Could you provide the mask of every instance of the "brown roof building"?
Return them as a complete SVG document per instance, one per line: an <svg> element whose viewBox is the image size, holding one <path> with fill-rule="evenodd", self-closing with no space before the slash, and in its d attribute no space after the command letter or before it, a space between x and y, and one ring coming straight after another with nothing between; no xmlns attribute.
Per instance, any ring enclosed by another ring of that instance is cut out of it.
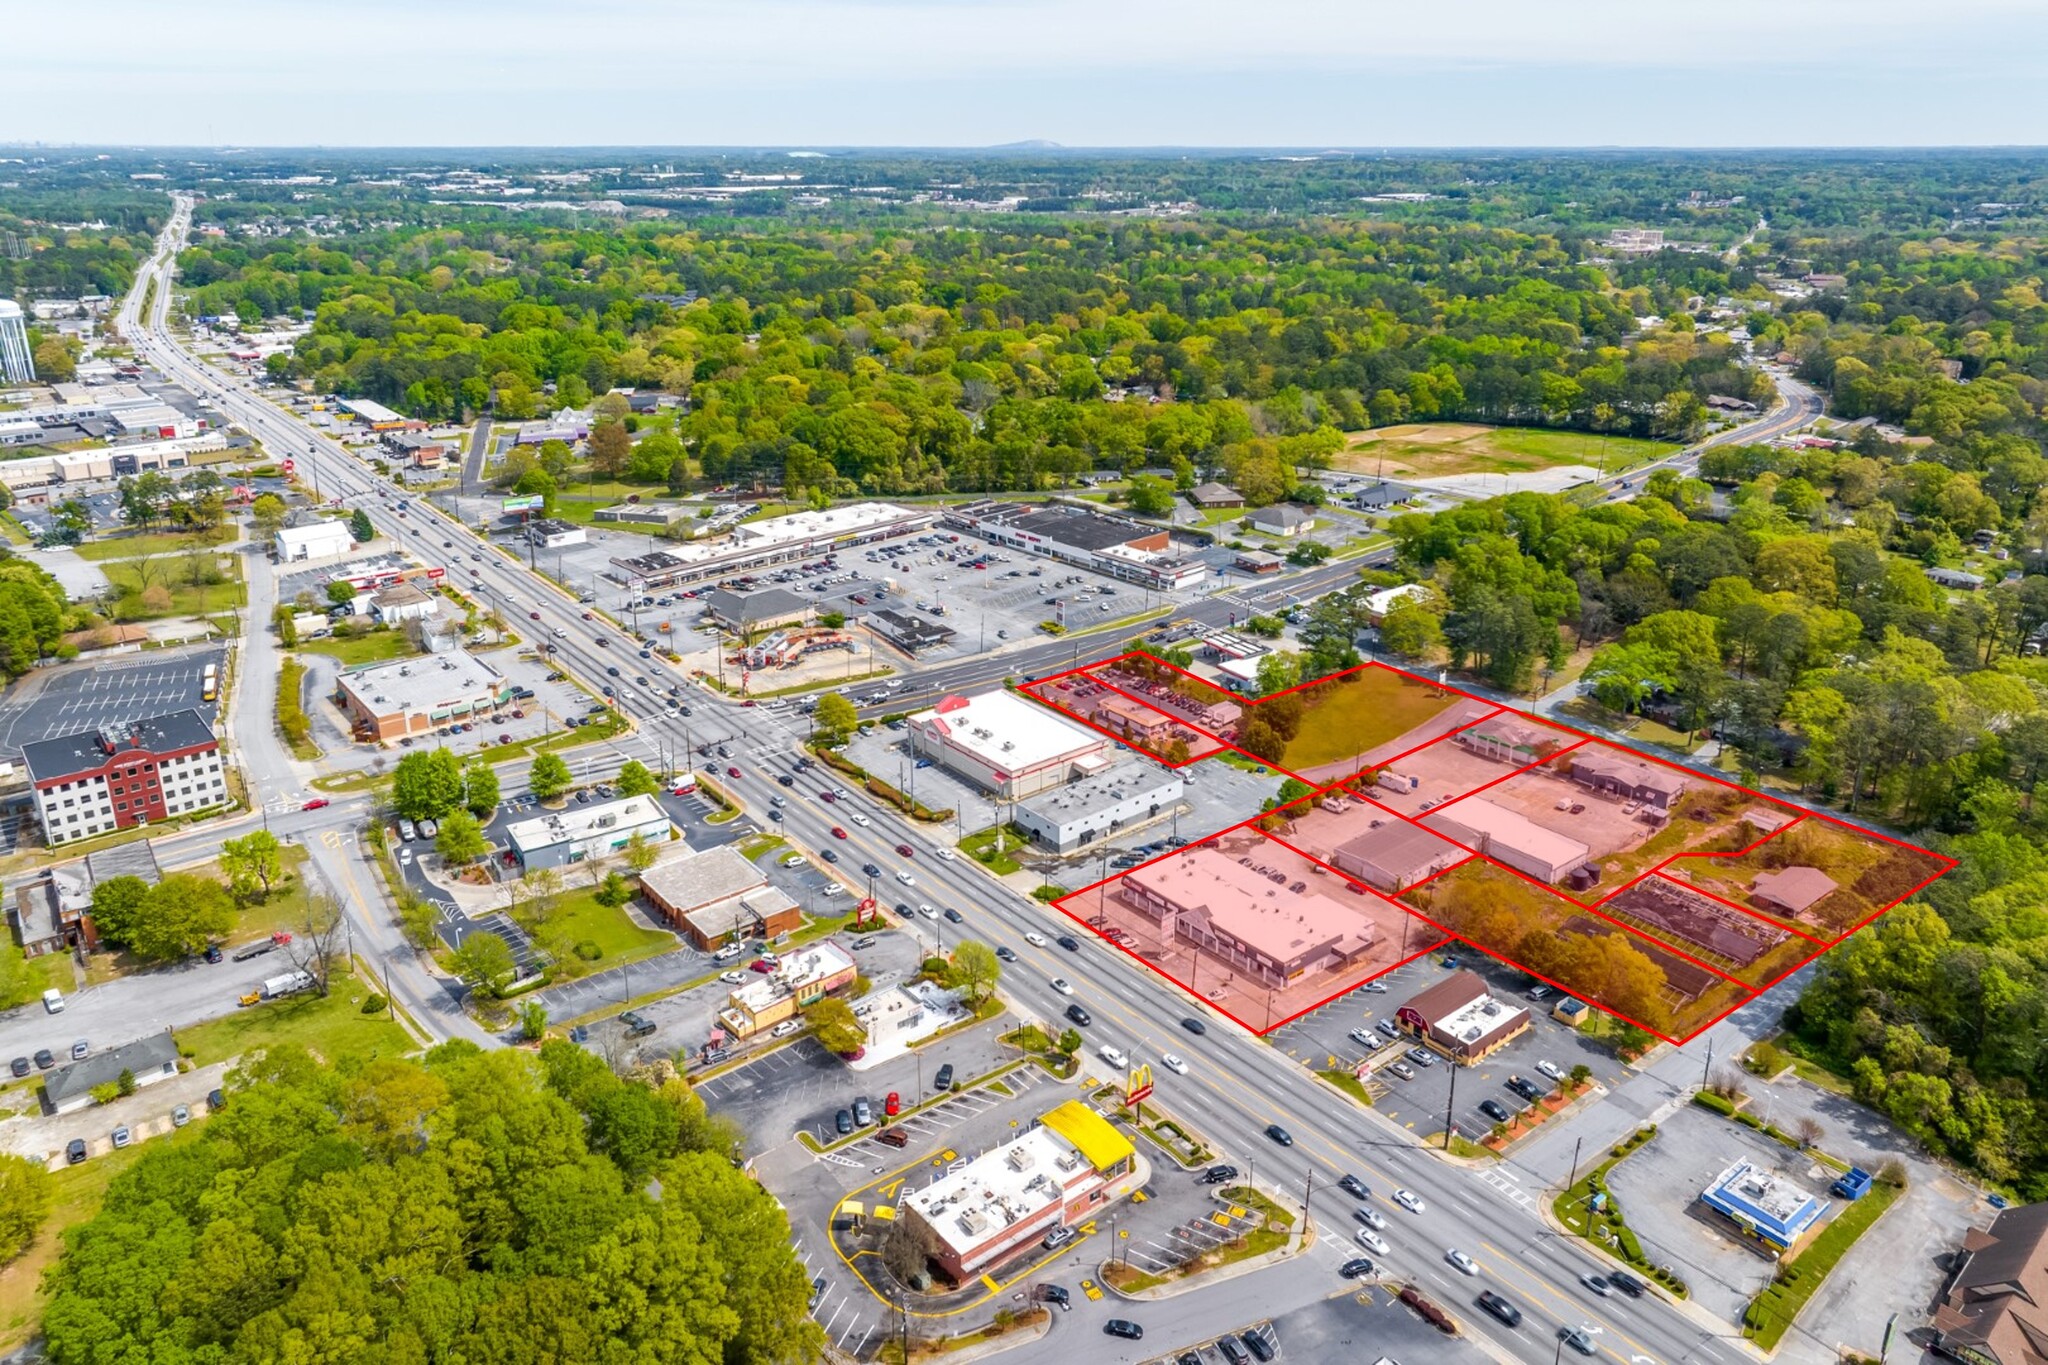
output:
<svg viewBox="0 0 2048 1365"><path fill-rule="evenodd" d="M1967 1232L1934 1315L1935 1349L1956 1359L1988 1365L2037 1365L2048 1360L2048 1250L2048 1204L2036 1203L2001 1211L1988 1229Z"/></svg>
<svg viewBox="0 0 2048 1365"><path fill-rule="evenodd" d="M1398 1008L1395 1021L1403 1028L1462 1065L1471 1065L1499 1050L1531 1027L1527 1009L1492 996L1484 979L1471 970L1460 970L1417 994Z"/></svg>
<svg viewBox="0 0 2048 1365"><path fill-rule="evenodd" d="M1758 875L1752 880L1751 893L1755 899L1786 914L1795 916L1809 909L1837 888L1837 883L1818 869L1804 866L1792 866L1777 872L1766 872Z"/></svg>

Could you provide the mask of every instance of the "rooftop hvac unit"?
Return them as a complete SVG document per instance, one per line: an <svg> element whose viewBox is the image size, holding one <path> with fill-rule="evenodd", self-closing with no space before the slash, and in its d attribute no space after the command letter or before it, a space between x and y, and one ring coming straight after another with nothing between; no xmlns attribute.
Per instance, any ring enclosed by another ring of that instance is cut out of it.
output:
<svg viewBox="0 0 2048 1365"><path fill-rule="evenodd" d="M1084 1159L1079 1152L1066 1152L1057 1158L1055 1164L1063 1172L1070 1172L1078 1169L1083 1163Z"/></svg>
<svg viewBox="0 0 2048 1365"><path fill-rule="evenodd" d="M1011 1169L1021 1172L1029 1169L1035 1162L1034 1156L1028 1149L1021 1147L1013 1147L1006 1158L1006 1163Z"/></svg>
<svg viewBox="0 0 2048 1365"><path fill-rule="evenodd" d="M1482 1030L1476 1025L1472 1025L1461 1035L1462 1041L1468 1043L1476 1042L1482 1035Z"/></svg>
<svg viewBox="0 0 2048 1365"><path fill-rule="evenodd" d="M1500 1013L1500 1005L1496 1002L1490 999L1482 1005L1481 1010L1482 1014L1491 1017Z"/></svg>

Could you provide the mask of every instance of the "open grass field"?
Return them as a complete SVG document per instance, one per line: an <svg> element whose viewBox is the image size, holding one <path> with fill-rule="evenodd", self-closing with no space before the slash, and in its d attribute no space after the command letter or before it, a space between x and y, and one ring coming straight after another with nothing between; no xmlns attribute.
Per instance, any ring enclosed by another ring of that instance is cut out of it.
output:
<svg viewBox="0 0 2048 1365"><path fill-rule="evenodd" d="M396 1057L415 1051L415 1044L387 1010L365 1015L360 1008L373 989L362 977L346 975L337 968L331 980L331 993L325 997L309 992L240 1009L234 1013L178 1032L180 1048L190 1051L196 1064L203 1066L235 1057L251 1050L282 1043L297 1043L329 1063L344 1055Z"/></svg>
<svg viewBox="0 0 2048 1365"><path fill-rule="evenodd" d="M1327 764L1349 760L1407 732L1440 713L1457 699L1452 694L1406 679L1387 669L1367 668L1317 692L1306 707L1299 730L1287 746L1280 764L1296 774Z"/></svg>
<svg viewBox="0 0 2048 1365"><path fill-rule="evenodd" d="M1389 477L1419 478L1474 474L1510 474L1534 472L1563 465L1582 464L1613 473L1671 453L1679 447L1661 442L1584 432L1515 427L1491 427L1461 422L1400 425L1347 434L1347 447L1332 459L1337 468L1363 473L1385 472Z"/></svg>
<svg viewBox="0 0 2048 1365"><path fill-rule="evenodd" d="M74 548L81 558L101 562L149 556L181 554L196 548L205 548L230 543L239 537L239 528L228 524L194 532L124 533L104 539L89 541Z"/></svg>
<svg viewBox="0 0 2048 1365"><path fill-rule="evenodd" d="M596 902L594 890L586 884L564 892L545 918L544 934L551 939L559 939L569 953L563 960L591 971L600 971L670 951L679 946L675 935L642 927L622 908L607 907ZM585 942L595 945L601 955L585 963L572 955L575 944ZM587 880L572 870L569 874L581 882Z"/></svg>
<svg viewBox="0 0 2048 1365"><path fill-rule="evenodd" d="M387 628L372 631L353 638L332 637L301 642L296 648L299 652L323 655L337 660L346 667L395 660L416 653L404 631Z"/></svg>

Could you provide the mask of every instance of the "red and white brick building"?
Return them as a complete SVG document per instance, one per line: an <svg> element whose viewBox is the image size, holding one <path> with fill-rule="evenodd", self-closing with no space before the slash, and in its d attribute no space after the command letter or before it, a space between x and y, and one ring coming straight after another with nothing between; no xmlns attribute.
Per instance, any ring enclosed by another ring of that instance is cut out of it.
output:
<svg viewBox="0 0 2048 1365"><path fill-rule="evenodd" d="M211 726L199 710L189 709L101 730L86 731L27 744L22 751L47 841L52 846L229 804L217 739Z"/></svg>

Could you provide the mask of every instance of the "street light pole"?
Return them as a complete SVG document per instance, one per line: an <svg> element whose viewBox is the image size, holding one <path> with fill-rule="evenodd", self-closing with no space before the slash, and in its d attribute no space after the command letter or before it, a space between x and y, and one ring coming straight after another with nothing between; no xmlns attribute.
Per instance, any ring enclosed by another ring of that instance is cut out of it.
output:
<svg viewBox="0 0 2048 1365"><path fill-rule="evenodd" d="M1446 1122L1443 1148L1446 1152L1450 1150L1455 1099L1455 1083L1458 1072L1458 1065L1455 1059L1451 1059L1449 1074L1449 1092L1447 1097Z"/></svg>

